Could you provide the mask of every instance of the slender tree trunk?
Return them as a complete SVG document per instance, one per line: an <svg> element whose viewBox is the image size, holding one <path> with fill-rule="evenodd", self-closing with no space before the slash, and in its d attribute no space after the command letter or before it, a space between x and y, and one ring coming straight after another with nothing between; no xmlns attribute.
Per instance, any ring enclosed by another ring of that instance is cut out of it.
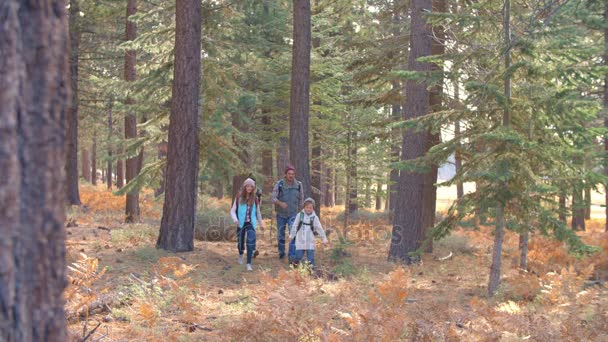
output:
<svg viewBox="0 0 608 342"><path fill-rule="evenodd" d="M272 143L270 138L271 128L271 119L267 110L265 114L262 118L263 129L266 134L264 138L265 142L265 146L262 152L262 173L265 179L262 186L262 190L264 194L270 194L272 191L274 181L273 176L273 155L271 147Z"/></svg>
<svg viewBox="0 0 608 342"><path fill-rule="evenodd" d="M91 182L91 161L90 154L88 150L83 148L81 154L82 168L81 172L83 177L86 181Z"/></svg>
<svg viewBox="0 0 608 342"><path fill-rule="evenodd" d="M585 209L584 216L586 220L590 220L591 218L591 189L589 186L585 186L584 193L584 199Z"/></svg>
<svg viewBox="0 0 608 342"><path fill-rule="evenodd" d="M277 154L277 178L281 178L284 174L285 169L289 162L288 139L284 137L280 137L276 152Z"/></svg>
<svg viewBox="0 0 608 342"><path fill-rule="evenodd" d="M116 172L117 172L116 178L117 178L116 184L118 189L122 188L125 184L125 182L124 161L122 159L118 159L117 162Z"/></svg>
<svg viewBox="0 0 608 342"><path fill-rule="evenodd" d="M91 156L91 183L96 186L97 184L97 138L95 133L93 137L93 142L91 150L92 151Z"/></svg>
<svg viewBox="0 0 608 342"><path fill-rule="evenodd" d="M129 223L138 222L140 213L139 202L139 189L135 189L126 194L125 222ZM133 98L128 97L126 101L128 112L125 118L125 139L132 139L137 137L137 119L133 109L134 102ZM137 0L128 0L127 4L126 21L126 40L131 41L135 40L137 33L137 28L135 23L128 18L137 13ZM127 50L125 54L124 73L125 80L132 83L136 78L136 50ZM126 183L130 182L137 177L139 165L139 156L126 159Z"/></svg>
<svg viewBox="0 0 608 342"><path fill-rule="evenodd" d="M111 142L113 134L113 120L112 116L113 104L113 100L109 98L108 105L108 154L107 169L106 180L108 189L112 188L113 179L112 174L113 170L112 169L112 163L113 147Z"/></svg>
<svg viewBox="0 0 608 342"><path fill-rule="evenodd" d="M566 212L567 212L566 203L566 196L563 190L560 190L559 199L559 220L565 224L566 224L567 217Z"/></svg>
<svg viewBox="0 0 608 342"><path fill-rule="evenodd" d="M178 252L189 251L193 250L195 217L197 192L199 145L198 137L199 123L199 103L201 72L201 30L202 26L201 1L197 0L181 0L176 2L176 17L175 52L174 74L172 92L172 104L169 128L167 170L165 199L159 237L157 243L157 248Z"/></svg>
<svg viewBox="0 0 608 342"><path fill-rule="evenodd" d="M334 180L333 185L334 187L334 191L335 205L342 205L345 201L345 200L340 198L339 195L339 184L338 179L339 181L338 174L338 170L334 169L334 176L333 174Z"/></svg>
<svg viewBox="0 0 608 342"><path fill-rule="evenodd" d="M326 185L326 189L324 197L325 201L325 207L335 207L334 179L334 169L328 166L328 163L324 163L325 167L325 177L324 182ZM332 149L329 154L333 159L334 152Z"/></svg>
<svg viewBox="0 0 608 342"><path fill-rule="evenodd" d="M458 77L455 77L453 81L454 87L454 109L460 109L460 88L459 84ZM460 152L460 148L461 144L459 140L455 154L455 173L458 174L462 171L462 157ZM458 181L456 185L457 191L457 199L461 199L464 195L464 189L462 181ZM456 138L460 140L461 131L460 122L458 119L454 124L454 134Z"/></svg>
<svg viewBox="0 0 608 342"><path fill-rule="evenodd" d="M492 257L492 264L490 269L490 273L488 289L489 295L492 296L495 294L500 284L501 275L502 255L502 249L504 238L505 231L504 230L505 226L504 209L502 205L498 205L496 209L496 225L494 245Z"/></svg>
<svg viewBox="0 0 608 342"><path fill-rule="evenodd" d="M311 11L310 0L294 0L293 5L293 44L291 81L289 151L290 159L297 171L297 179L301 181L304 191L304 196L311 196L312 192L310 172L309 139L309 106L310 61L311 43Z"/></svg>
<svg viewBox="0 0 608 342"><path fill-rule="evenodd" d="M572 230L579 231L585 231L585 207L582 193L584 192L579 188L575 187L573 192L572 201L572 219L571 224Z"/></svg>
<svg viewBox="0 0 608 342"><path fill-rule="evenodd" d="M371 208L372 196L371 192L372 192L371 188L372 184L371 179L367 179L365 183L365 207L366 209L370 209Z"/></svg>
<svg viewBox="0 0 608 342"><path fill-rule="evenodd" d="M63 292L66 285L65 237L66 169L66 114L70 108L69 47L68 20L65 1L42 0L34 2L6 0L0 3L0 168L2 175L0 179L0 341L68 341Z"/></svg>
<svg viewBox="0 0 608 342"><path fill-rule="evenodd" d="M321 160L322 156L322 152L320 144L320 139L317 133L313 134L315 145L312 149L312 175L311 179L312 193L312 197L316 203L315 211L319 218L321 218L321 210L322 204L321 199L322 169L322 165Z"/></svg>
<svg viewBox="0 0 608 342"><path fill-rule="evenodd" d="M526 231L521 234L520 235L519 245L521 253L520 256L520 268L526 271L527 267L528 246L529 242L529 233L530 232Z"/></svg>
<svg viewBox="0 0 608 342"><path fill-rule="evenodd" d="M71 205L81 205L78 184L79 179L78 174L78 162L77 158L78 152L78 73L79 57L80 29L78 26L79 11L80 13L79 5L77 0L70 0L69 30L70 44L70 69L71 73L70 77L71 91L72 97L71 104L66 113L66 168L66 185L67 203Z"/></svg>
<svg viewBox="0 0 608 342"><path fill-rule="evenodd" d="M349 214L353 214L358 211L358 190L357 167L357 145L354 139L355 133L351 133L351 139L352 149L350 154L350 158L349 162L350 166L350 173L349 171L350 179L350 185L347 189L348 206L347 206Z"/></svg>
<svg viewBox="0 0 608 342"><path fill-rule="evenodd" d="M159 187L155 190L155 197L157 197L161 195L165 192L166 180L166 165L162 167L161 172ZM167 142L164 141L158 144L158 160L161 160L166 159L167 155L167 148L168 150Z"/></svg>
<svg viewBox="0 0 608 342"><path fill-rule="evenodd" d="M504 237L505 221L505 216L504 211L505 207L505 203L498 203L496 210L496 222L495 239L493 249L493 255L488 287L488 292L491 297L495 294L500 284L501 279L502 249ZM505 48L509 49L505 54L505 70L509 69L511 65L511 56L510 47L511 43L510 18L510 0L504 0L503 16L504 16L503 26L504 30L504 44ZM505 78L504 88L504 92L507 103L503 115L503 120L502 125L508 129L511 124L510 102L511 96L511 78L508 74Z"/></svg>
<svg viewBox="0 0 608 342"><path fill-rule="evenodd" d="M382 209L382 195L381 197L382 191L382 182L379 178L378 180L376 189L375 200L375 209L378 211Z"/></svg>
<svg viewBox="0 0 608 342"><path fill-rule="evenodd" d="M424 173L401 171L399 179L399 191L395 205L392 239L389 251L389 260L398 261L408 264L416 260L409 253L418 250L424 237L424 203L423 198L424 186L426 177ZM410 51L408 58L408 70L423 73L431 72L431 65L427 62L420 62L419 58L431 55L432 33L431 27L426 21L424 13L432 11L432 0L411 0L411 18ZM425 81L418 82L413 80L407 80L405 88L405 102L404 111L408 120L428 114L429 110L429 92ZM427 149L428 133L406 129L403 134L403 139L401 161L407 161L424 156Z"/></svg>

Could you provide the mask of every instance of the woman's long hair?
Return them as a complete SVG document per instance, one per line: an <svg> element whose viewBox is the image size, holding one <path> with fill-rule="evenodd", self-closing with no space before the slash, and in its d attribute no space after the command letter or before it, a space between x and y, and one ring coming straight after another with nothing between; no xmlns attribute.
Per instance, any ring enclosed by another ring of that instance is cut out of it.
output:
<svg viewBox="0 0 608 342"><path fill-rule="evenodd" d="M247 193L246 188L244 185L239 195L239 203L245 203L249 206L253 206L255 199L255 194L256 190L255 186L251 192L252 193Z"/></svg>

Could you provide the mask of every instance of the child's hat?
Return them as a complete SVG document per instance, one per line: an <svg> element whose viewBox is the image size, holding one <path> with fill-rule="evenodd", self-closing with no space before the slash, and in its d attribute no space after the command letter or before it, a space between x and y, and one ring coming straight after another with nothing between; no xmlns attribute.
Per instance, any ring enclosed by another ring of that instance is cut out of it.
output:
<svg viewBox="0 0 608 342"><path fill-rule="evenodd" d="M314 208L315 206L315 200L309 197L305 199L303 204L306 205L308 203L310 203Z"/></svg>

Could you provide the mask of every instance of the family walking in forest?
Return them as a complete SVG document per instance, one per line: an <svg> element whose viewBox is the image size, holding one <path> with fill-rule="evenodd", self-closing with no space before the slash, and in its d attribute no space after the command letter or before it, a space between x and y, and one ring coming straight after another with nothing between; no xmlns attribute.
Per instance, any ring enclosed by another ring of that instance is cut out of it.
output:
<svg viewBox="0 0 608 342"><path fill-rule="evenodd" d="M274 204L276 209L277 229L277 240L279 259L284 259L287 254L290 265L298 265L306 253L306 261L314 268L315 237L320 236L324 244L328 242L322 225L314 210L315 202L312 198L304 198L302 183L295 178L296 174L295 168L289 165L285 168L284 177L275 184L272 193L271 200ZM239 255L238 260L239 264L243 264L243 257L246 244L247 258L246 270L252 271L252 259L257 255L256 246L256 231L258 226L264 228L261 212L260 203L255 180L250 177L243 182L241 189L234 198L230 213L233 221L237 226L237 244ZM287 234L289 238L288 253L284 253Z"/></svg>

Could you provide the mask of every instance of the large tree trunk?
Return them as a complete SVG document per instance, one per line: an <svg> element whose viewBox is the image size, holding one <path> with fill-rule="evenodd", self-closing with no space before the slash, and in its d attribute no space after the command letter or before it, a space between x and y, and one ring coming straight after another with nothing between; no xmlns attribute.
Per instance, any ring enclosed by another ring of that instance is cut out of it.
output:
<svg viewBox="0 0 608 342"><path fill-rule="evenodd" d="M107 172L106 176L107 188L110 189L112 188L113 179L112 174L113 170L112 169L112 161L113 147L111 141L113 134L112 110L113 108L113 100L109 98L108 103L108 143L107 147L108 151Z"/></svg>
<svg viewBox="0 0 608 342"><path fill-rule="evenodd" d="M91 150L91 182L93 185L97 185L97 138L95 133L93 137L93 142Z"/></svg>
<svg viewBox="0 0 608 342"><path fill-rule="evenodd" d="M425 252L430 253L433 251L433 242L430 236L430 232L435 223L436 213L437 188L435 184L437 183L438 165L432 164L430 170L425 176L425 181L423 195L423 201L425 238L426 242L425 247ZM440 77L436 84L431 88L429 96L429 108L431 112L437 112L442 110L443 84L443 77ZM433 28L434 36L431 47L431 53L436 56L444 55L445 49L444 43L445 39L445 35L443 26L438 26ZM432 147L441 143L440 132L434 133L429 130L426 150L429 151ZM442 13L446 13L446 0L433 0L433 12ZM443 72L442 67L434 63L431 67L434 72Z"/></svg>
<svg viewBox="0 0 608 342"><path fill-rule="evenodd" d="M199 145L198 137L199 123L199 103L201 72L201 27L202 23L201 8L201 0L181 0L176 2L176 22L174 74L172 92L172 104L169 130L166 185L165 199L159 237L156 247L175 252L193 251L197 192Z"/></svg>
<svg viewBox="0 0 608 342"><path fill-rule="evenodd" d="M125 222L129 223L138 222L140 213L139 202L139 189L135 189L126 194ZM134 99L128 96L126 103L129 111L125 117L125 139L132 139L137 137L137 119L133 111ZM137 28L135 23L128 18L137 13L137 0L128 0L127 4L126 21L126 40L131 41L135 40L137 33ZM125 54L124 73L124 77L127 82L133 82L136 78L136 50L127 50ZM139 155L126 159L126 183L130 182L137 177L139 165Z"/></svg>
<svg viewBox="0 0 608 342"><path fill-rule="evenodd" d="M304 195L307 197L312 195L309 160L310 162L309 149L309 106L310 61L311 43L311 11L310 0L294 0L293 11L293 46L290 103L290 114L289 153L290 159L297 171L297 179L302 182Z"/></svg>
<svg viewBox="0 0 608 342"><path fill-rule="evenodd" d="M65 172L66 164L66 115L70 101L68 20L65 10L65 1L40 0L34 3L12 0L5 0L0 5L0 166L1 173L0 184L0 341L64 341L68 339L65 320L63 291L66 285L65 236L64 230L66 194Z"/></svg>
<svg viewBox="0 0 608 342"><path fill-rule="evenodd" d="M426 177L424 173L401 171L399 179L399 191L395 208L392 239L389 251L389 260L400 261L408 264L414 261L409 253L418 250L424 237L424 209L423 192ZM431 26L427 23L423 13L432 11L431 0L411 0L411 18L410 52L408 58L408 70L424 73L430 72L432 66L426 62L419 62L418 58L431 55L432 33ZM429 110L429 93L426 82L417 82L413 80L407 80L405 88L406 99L404 109L407 119L416 118L427 114ZM428 132L424 131L405 130L403 134L403 139L401 161L407 161L424 156L427 151Z"/></svg>
<svg viewBox="0 0 608 342"><path fill-rule="evenodd" d="M82 176L86 181L91 182L91 163L90 154L88 150L84 148L83 148L81 152L81 157L82 171L81 169Z"/></svg>
<svg viewBox="0 0 608 342"><path fill-rule="evenodd" d="M80 29L78 26L79 10L79 5L77 0L70 0L69 28L70 44L70 68L71 74L70 80L72 96L71 100L71 104L67 111L66 126L66 185L67 203L71 205L81 205L78 184L79 179L78 174L78 162L77 158L78 152L78 76L79 57Z"/></svg>
<svg viewBox="0 0 608 342"><path fill-rule="evenodd" d="M603 60L604 65L608 67L608 25L605 25L608 23L608 3L604 3L604 22L605 26L604 31L604 53ZM603 105L604 113L604 127L608 130L608 72L605 74L604 83ZM605 154L604 174L608 177L608 132L604 138L604 150ZM605 231L608 232L608 181L605 187Z"/></svg>

